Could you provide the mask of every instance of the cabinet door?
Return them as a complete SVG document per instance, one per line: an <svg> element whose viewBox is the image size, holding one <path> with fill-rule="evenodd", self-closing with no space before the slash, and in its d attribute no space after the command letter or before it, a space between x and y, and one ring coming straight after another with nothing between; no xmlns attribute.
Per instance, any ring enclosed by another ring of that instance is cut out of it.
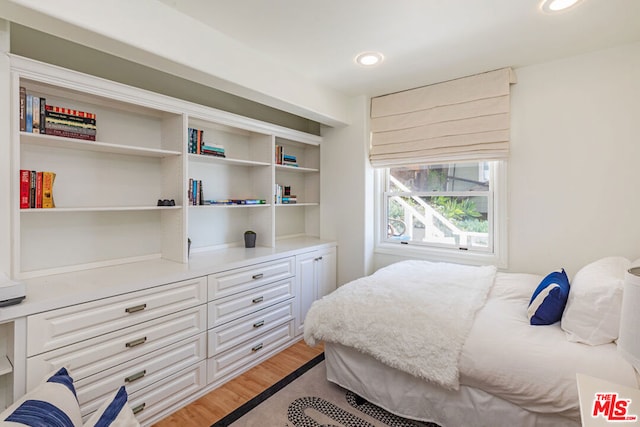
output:
<svg viewBox="0 0 640 427"><path fill-rule="evenodd" d="M308 311L316 297L316 292L317 274L316 274L318 251L313 251L296 257L297 259L296 274L298 287L297 298L298 309L297 312L297 333L303 333L304 320Z"/></svg>
<svg viewBox="0 0 640 427"><path fill-rule="evenodd" d="M323 251L319 256L316 262L318 267L317 290L316 299L319 299L335 290L337 285L336 270L336 248L330 248L330 249Z"/></svg>

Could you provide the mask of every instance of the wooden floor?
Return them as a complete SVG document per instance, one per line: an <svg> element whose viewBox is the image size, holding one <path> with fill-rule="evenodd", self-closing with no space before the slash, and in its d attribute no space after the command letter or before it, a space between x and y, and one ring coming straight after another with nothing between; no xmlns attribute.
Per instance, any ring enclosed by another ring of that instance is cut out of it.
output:
<svg viewBox="0 0 640 427"><path fill-rule="evenodd" d="M286 376L322 352L324 348L321 344L311 348L304 341L300 341L236 378L226 383L194 402L155 424L154 427L207 427L214 423Z"/></svg>

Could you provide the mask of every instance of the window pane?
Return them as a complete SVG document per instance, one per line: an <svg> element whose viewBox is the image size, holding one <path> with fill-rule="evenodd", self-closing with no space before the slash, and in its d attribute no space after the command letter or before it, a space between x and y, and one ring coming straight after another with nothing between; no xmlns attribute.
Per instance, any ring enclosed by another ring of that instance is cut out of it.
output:
<svg viewBox="0 0 640 427"><path fill-rule="evenodd" d="M473 196L454 196L394 195L387 193L387 238L393 241L402 241L427 244L432 244L488 250L490 249L488 208L489 204L489 195Z"/></svg>
<svg viewBox="0 0 640 427"><path fill-rule="evenodd" d="M484 191L489 190L489 164L486 162L476 163L448 164L440 165L420 165L389 168L389 191L396 192L430 192L434 191L441 192Z"/></svg>

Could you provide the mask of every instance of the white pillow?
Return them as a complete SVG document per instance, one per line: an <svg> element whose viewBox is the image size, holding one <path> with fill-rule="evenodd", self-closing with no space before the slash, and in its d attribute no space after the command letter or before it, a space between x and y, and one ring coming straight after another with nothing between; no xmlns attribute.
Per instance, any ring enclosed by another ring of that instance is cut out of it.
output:
<svg viewBox="0 0 640 427"><path fill-rule="evenodd" d="M84 427L108 427L139 427L140 425L136 419L134 414L128 403L128 396L125 387L121 386L118 390L111 395L99 408L96 412L94 412L84 425Z"/></svg>
<svg viewBox="0 0 640 427"><path fill-rule="evenodd" d="M589 264L580 269L573 279L566 307L561 320L561 328L565 331L568 341L584 343L590 345L599 345L613 342L618 338L623 288L625 273L631 263L628 259L621 257L607 257Z"/></svg>
<svg viewBox="0 0 640 427"><path fill-rule="evenodd" d="M40 384L6 409L0 415L0 426L28 426L71 427L82 426L82 417L73 384L73 380L65 368L62 368L46 377L45 381Z"/></svg>

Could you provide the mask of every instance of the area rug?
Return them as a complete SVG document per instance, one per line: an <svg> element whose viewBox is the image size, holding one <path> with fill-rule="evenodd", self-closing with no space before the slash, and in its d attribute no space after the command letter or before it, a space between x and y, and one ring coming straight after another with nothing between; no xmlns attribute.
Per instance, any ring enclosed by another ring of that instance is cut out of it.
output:
<svg viewBox="0 0 640 427"><path fill-rule="evenodd" d="M212 427L317 427L327 426L350 427L438 427L438 424L418 422L399 417L361 399L352 393L326 380L326 371L323 353L264 392L221 420L212 425Z"/></svg>

